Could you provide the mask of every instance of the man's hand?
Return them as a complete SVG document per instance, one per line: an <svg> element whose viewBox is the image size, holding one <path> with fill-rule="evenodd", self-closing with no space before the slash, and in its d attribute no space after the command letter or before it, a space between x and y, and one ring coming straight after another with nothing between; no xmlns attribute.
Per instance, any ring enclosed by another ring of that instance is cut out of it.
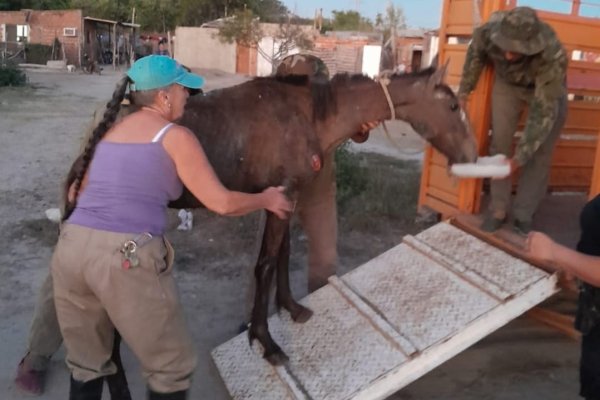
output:
<svg viewBox="0 0 600 400"><path fill-rule="evenodd" d="M372 122L368 122L361 124L359 132L358 132L351 137L352 140L357 143L362 143L368 140L370 131L375 128L380 124L380 121L370 121Z"/></svg>
<svg viewBox="0 0 600 400"><path fill-rule="evenodd" d="M520 166L515 159L516 158L511 158L510 160L506 160L509 162L510 166L510 174L511 176L515 174L516 172L520 167Z"/></svg>

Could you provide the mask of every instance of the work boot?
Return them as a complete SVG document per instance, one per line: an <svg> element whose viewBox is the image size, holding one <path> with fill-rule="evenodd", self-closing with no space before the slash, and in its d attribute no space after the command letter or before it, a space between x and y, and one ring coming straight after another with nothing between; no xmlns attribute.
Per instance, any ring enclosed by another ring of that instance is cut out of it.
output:
<svg viewBox="0 0 600 400"><path fill-rule="evenodd" d="M100 377L86 382L76 381L71 375L70 385L69 400L101 400L104 381L104 377Z"/></svg>
<svg viewBox="0 0 600 400"><path fill-rule="evenodd" d="M186 400L187 398L187 390L169 393L161 393L155 392L150 389L148 389L148 400Z"/></svg>
<svg viewBox="0 0 600 400"><path fill-rule="evenodd" d="M494 232L501 228L502 226L506 221L506 217L499 217L492 215L488 215L484 220L480 227L481 230L487 232Z"/></svg>
<svg viewBox="0 0 600 400"><path fill-rule="evenodd" d="M517 233L524 236L527 236L532 229L532 222L530 221L523 221L516 219L515 219L513 223L513 230Z"/></svg>
<svg viewBox="0 0 600 400"><path fill-rule="evenodd" d="M14 381L18 389L24 393L30 395L38 396L43 393L46 370L34 370L28 357L31 353L28 353L19 363L16 376Z"/></svg>

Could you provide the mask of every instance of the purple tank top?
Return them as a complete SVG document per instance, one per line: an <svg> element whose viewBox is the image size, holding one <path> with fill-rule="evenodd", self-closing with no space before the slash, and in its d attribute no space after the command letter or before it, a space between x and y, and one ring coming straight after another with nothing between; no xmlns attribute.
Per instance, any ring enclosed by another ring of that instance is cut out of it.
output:
<svg viewBox="0 0 600 400"><path fill-rule="evenodd" d="M90 166L87 186L80 194L75 209L67 222L102 230L125 233L135 233L148 232L154 235L163 235L167 222L166 209L169 201L177 199L182 193L183 185L177 174L175 165L161 143L162 136L171 125L169 124L159 132L153 141L148 143L118 143L102 141L98 144Z"/></svg>

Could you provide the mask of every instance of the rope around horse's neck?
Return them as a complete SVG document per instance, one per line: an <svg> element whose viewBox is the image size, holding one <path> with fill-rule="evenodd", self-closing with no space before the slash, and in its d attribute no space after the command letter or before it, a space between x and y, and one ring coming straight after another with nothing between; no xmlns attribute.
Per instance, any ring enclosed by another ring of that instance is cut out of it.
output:
<svg viewBox="0 0 600 400"><path fill-rule="evenodd" d="M392 73L389 71L382 71L376 79L377 82L379 82L382 89L386 98L391 114L390 120L395 120L396 118L395 108L389 92L388 87L391 81L389 75ZM419 150L411 151L407 151L391 137L384 120L382 120L381 123L386 136L392 145L398 149L402 154L407 155L414 155L424 152L425 146Z"/></svg>

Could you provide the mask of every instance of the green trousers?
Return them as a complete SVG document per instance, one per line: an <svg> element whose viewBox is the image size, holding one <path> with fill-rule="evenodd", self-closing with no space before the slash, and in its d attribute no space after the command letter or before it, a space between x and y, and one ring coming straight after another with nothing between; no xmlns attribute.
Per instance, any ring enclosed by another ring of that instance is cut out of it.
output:
<svg viewBox="0 0 600 400"><path fill-rule="evenodd" d="M515 219L525 222L531 222L536 211L547 190L553 151L566 118L567 104L566 95L556 101L557 113L556 122L543 143L526 164L522 166L514 200L512 206L512 214ZM534 89L529 89L508 84L497 78L492 92L492 135L489 151L490 155L503 154L510 158L512 157L511 148L519 119L525 108L534 95ZM509 212L511 200L512 178L491 181L491 199L490 208L491 212L497 215Z"/></svg>

